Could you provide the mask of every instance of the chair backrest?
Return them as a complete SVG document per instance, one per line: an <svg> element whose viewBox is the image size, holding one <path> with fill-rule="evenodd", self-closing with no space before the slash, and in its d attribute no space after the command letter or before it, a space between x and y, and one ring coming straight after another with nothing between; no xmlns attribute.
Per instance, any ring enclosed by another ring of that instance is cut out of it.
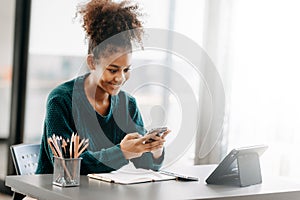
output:
<svg viewBox="0 0 300 200"><path fill-rule="evenodd" d="M40 148L40 144L19 144L17 145L12 145L10 148L15 168L16 168L17 175L23 175L34 174L36 170L37 166L39 152Z"/></svg>

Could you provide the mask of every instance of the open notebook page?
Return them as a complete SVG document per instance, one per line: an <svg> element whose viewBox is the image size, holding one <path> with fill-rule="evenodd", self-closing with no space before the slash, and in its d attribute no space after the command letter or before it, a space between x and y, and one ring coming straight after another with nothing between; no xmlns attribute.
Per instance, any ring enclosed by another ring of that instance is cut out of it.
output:
<svg viewBox="0 0 300 200"><path fill-rule="evenodd" d="M151 170L143 169L137 169L131 166L133 164L129 164L116 171L115 171L108 173L99 173L89 174L88 177L93 178L105 181L118 183L123 184L130 184L148 182L155 181L174 180L176 177L159 173Z"/></svg>

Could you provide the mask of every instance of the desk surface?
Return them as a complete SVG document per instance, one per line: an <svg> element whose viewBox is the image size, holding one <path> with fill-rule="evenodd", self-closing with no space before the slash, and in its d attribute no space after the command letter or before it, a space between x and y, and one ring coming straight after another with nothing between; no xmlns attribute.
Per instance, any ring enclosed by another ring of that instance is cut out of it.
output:
<svg viewBox="0 0 300 200"><path fill-rule="evenodd" d="M300 199L300 181L296 181L280 177L272 178L267 178L263 177L263 183L246 187L227 186L215 185L206 185L205 180L215 167L215 165L205 165L203 166L196 166L186 167L172 172L181 173L185 170L184 174L198 177L199 181L193 182L167 181L127 185L122 185L104 182L97 180L88 178L87 176L81 176L81 182L79 187L75 187L63 188L58 186L52 185L52 175L38 175L6 176L6 185L18 192L43 200L96 200L100 199L121 200L128 199L132 200L137 199L149 200L164 199L213 199L250 200L254 199L267 200L292 200Z"/></svg>

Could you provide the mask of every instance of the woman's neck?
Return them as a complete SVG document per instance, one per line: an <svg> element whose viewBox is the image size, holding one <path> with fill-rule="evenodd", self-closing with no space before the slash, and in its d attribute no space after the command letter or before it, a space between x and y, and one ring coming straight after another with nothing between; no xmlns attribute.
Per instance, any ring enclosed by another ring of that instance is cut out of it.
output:
<svg viewBox="0 0 300 200"><path fill-rule="evenodd" d="M98 87L97 83L90 74L89 76L87 76L84 82L84 88L85 92L88 97L93 99L98 102L108 101L110 95L102 89L103 88Z"/></svg>
<svg viewBox="0 0 300 200"><path fill-rule="evenodd" d="M110 95L99 87L98 88L97 84L95 80L94 81L91 75L90 75L85 79L84 84L84 89L88 100L93 107L98 113L102 115L106 115L108 113L110 104Z"/></svg>

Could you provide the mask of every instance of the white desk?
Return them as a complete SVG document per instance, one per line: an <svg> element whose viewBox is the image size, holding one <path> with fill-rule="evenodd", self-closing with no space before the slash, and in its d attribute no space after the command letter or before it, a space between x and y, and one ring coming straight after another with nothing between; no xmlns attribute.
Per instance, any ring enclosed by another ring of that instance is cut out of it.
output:
<svg viewBox="0 0 300 200"><path fill-rule="evenodd" d="M52 184L52 175L40 175L6 176L6 185L10 187L17 192L21 193L43 200L97 200L101 199L118 200L131 199L129 200L139 199L146 200L167 199L220 199L243 200L300 200L300 181L295 181L288 179L278 177L274 178L268 178L263 176L263 183L246 187L241 187L214 185L207 185L204 181L216 166L214 165L205 165L203 166L195 166L187 168L179 169L175 172L180 172L185 171L185 174L195 176L199 178L199 182L190 182L168 181L127 185L122 185L104 182L88 178L87 176L81 176L81 183L79 187L62 188Z"/></svg>

